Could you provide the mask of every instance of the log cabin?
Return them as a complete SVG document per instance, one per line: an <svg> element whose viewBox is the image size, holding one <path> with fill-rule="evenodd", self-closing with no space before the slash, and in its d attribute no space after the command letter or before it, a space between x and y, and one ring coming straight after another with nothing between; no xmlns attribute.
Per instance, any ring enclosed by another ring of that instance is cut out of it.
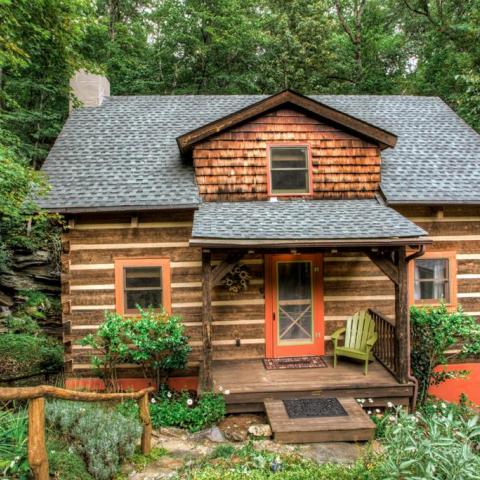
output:
<svg viewBox="0 0 480 480"><path fill-rule="evenodd" d="M186 371L176 373L178 385L231 392L226 398L229 412L265 410L265 402L298 397L369 398L371 407L384 406L390 401L407 405L414 401L416 384L409 367L409 305L445 302L453 308L461 304L468 314L480 317L480 137L439 98L414 96L330 95L304 96L289 89L270 96L236 95L109 96L106 79L81 72L71 81L74 93L84 105L72 111L43 167L52 188L42 207L63 214L68 225L63 237L62 292L65 357L70 385L83 386L92 381L91 351L77 341L97 328L108 310L131 315L136 305L162 307L182 316L192 349ZM374 348L375 359L365 377L361 364L340 360L336 369L331 367L332 333L358 310L368 310L375 321L378 340ZM264 359L304 358L324 357L327 368L265 369ZM130 385L143 382L135 365L124 364L119 374Z"/></svg>

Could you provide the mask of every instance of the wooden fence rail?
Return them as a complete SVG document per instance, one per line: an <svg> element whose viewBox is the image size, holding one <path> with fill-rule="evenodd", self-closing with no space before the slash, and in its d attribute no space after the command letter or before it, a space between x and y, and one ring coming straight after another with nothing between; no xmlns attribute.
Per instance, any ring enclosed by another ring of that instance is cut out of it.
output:
<svg viewBox="0 0 480 480"><path fill-rule="evenodd" d="M103 401L136 400L139 407L139 416L143 426L141 442L141 449L144 454L149 453L151 446L151 440L152 426L149 412L148 395L154 388L150 387L137 392L121 393L103 393L74 391L51 386L39 386L35 387L0 388L0 401L19 400L29 400L28 413L28 459L34 480L49 480L49 474L48 459L45 440L45 397L74 401L96 402Z"/></svg>

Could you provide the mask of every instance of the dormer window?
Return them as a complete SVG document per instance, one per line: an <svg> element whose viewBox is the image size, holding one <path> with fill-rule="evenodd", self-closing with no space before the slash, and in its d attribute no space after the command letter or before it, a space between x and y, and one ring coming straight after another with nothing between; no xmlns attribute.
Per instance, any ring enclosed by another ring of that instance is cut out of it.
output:
<svg viewBox="0 0 480 480"><path fill-rule="evenodd" d="M298 195L311 193L310 190L309 154L307 146L270 146L269 150L270 162L270 195Z"/></svg>

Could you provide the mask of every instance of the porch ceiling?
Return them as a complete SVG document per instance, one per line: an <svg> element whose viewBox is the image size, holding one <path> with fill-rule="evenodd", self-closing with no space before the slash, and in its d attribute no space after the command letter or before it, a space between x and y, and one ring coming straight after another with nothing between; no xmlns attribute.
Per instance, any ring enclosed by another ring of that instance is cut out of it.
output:
<svg viewBox="0 0 480 480"><path fill-rule="evenodd" d="M430 242L427 236L427 232L394 210L374 200L284 200L286 201L218 202L203 203L195 214L191 244L211 247L232 246L246 247L317 246L370 246L393 245L416 245Z"/></svg>

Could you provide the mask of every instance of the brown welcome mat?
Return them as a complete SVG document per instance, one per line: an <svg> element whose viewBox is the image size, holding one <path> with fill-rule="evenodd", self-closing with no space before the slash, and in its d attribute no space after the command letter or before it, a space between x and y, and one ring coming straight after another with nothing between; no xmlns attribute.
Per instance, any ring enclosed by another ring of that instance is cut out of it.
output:
<svg viewBox="0 0 480 480"><path fill-rule="evenodd" d="M306 356L302 357L295 357L273 358L267 358L263 359L264 366L266 370L285 369L292 369L315 368L326 368L327 365L323 358L319 356Z"/></svg>

